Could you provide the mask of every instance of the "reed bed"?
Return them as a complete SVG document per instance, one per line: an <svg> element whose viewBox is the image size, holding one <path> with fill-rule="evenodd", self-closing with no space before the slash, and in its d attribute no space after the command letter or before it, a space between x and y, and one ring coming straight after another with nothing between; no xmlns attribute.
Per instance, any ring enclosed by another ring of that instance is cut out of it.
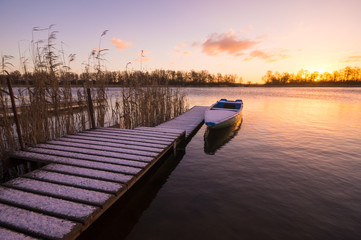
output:
<svg viewBox="0 0 361 240"><path fill-rule="evenodd" d="M71 134L91 128L89 114L89 110L86 92L86 87L76 88L72 88L70 84L65 81L61 85L56 81L51 79L46 73L42 73L37 76L37 80L35 86L27 86L20 89L17 95L17 109L22 137L25 145L30 146L69 134ZM1 84L0 101L1 116L0 121L0 127L1 131L0 144L1 153L15 150L19 148L12 110L9 107L9 98L5 92L4 84ZM104 126L104 116L107 109L106 95L105 86L92 86L92 91L96 122L96 126Z"/></svg>
<svg viewBox="0 0 361 240"><path fill-rule="evenodd" d="M105 81L101 80L102 76L102 69L99 67L92 73L87 72L89 77L82 87L78 87L74 88L71 83L73 79L71 78L69 63L74 60L74 54L70 54L68 59L65 60L63 51L57 51L55 42L56 38L56 31L51 31L52 25L48 29L42 29L48 31L48 37L46 40L32 41L31 50L32 54L33 72L27 72L24 61L24 73L22 77L25 83L15 94L20 129L23 141L26 146L30 146L63 136L67 134L72 134L92 127L89 120L90 116L89 108L87 100L87 88L91 89L92 97L95 109L96 126L104 126L104 116L107 109L107 101ZM2 71L0 75L0 156L2 160L6 153L20 148L18 141L19 137L15 130L14 117L10 104L9 95L6 82L6 79L11 77L4 68L9 67L9 62L2 56ZM96 59L99 64L99 59Z"/></svg>
<svg viewBox="0 0 361 240"><path fill-rule="evenodd" d="M106 125L117 125L123 128L134 128L138 126L154 126L182 114L188 108L185 94L180 88L170 87L160 78L141 72L130 74L126 73L115 102L109 98L107 88L109 72L103 70L104 51L101 47L101 38L107 33L104 31L100 37L98 50L93 50L83 72L80 76L82 86L74 85L78 80L70 71L69 65L74 59L75 54L70 54L66 61L64 51L57 51L55 42L56 32L52 31L51 27L43 29L36 28L32 31L48 31L48 36L46 40L32 41L31 47L33 71L28 73L27 59L23 59L21 82L25 84L15 92L17 109L22 139L26 147L41 143L69 134L73 134L93 127L90 120L90 116L87 89L91 89L92 102L94 106L95 127L102 127ZM9 58L2 57L2 70L0 74L0 156L2 161L8 153L21 148L14 121L14 116L12 111L7 87L6 79L15 80L14 76L7 73L5 68L9 67Z"/></svg>
<svg viewBox="0 0 361 240"><path fill-rule="evenodd" d="M169 120L185 112L188 108L185 92L181 88L171 87L167 85L158 85L158 79L144 79L144 75L142 78L134 79L126 86L122 88L120 96L111 107L112 111L112 120L115 120L114 124L119 126L121 128L128 128L132 129L139 126L147 126L152 127ZM144 86L145 82L149 83L145 86Z"/></svg>

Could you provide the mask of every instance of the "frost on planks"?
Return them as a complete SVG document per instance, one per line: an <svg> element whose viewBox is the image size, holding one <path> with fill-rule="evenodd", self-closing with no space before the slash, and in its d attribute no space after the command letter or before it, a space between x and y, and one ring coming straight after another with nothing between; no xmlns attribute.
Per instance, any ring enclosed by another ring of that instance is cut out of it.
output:
<svg viewBox="0 0 361 240"><path fill-rule="evenodd" d="M90 168L94 169L105 170L112 172L116 172L129 174L136 175L142 170L141 168L131 167L126 166L100 162L84 160L67 157L62 157L50 155L45 155L49 152L42 149L35 148L30 150L37 151L35 152L27 152L19 151L14 154L19 158L23 158L29 160L53 163L58 163L71 165Z"/></svg>
<svg viewBox="0 0 361 240"><path fill-rule="evenodd" d="M24 176L26 177L33 178L37 179L56 183L65 184L77 187L85 188L86 189L100 191L113 194L117 194L123 189L123 185L117 183L89 178L70 175L61 173L47 171L40 169L29 173Z"/></svg>
<svg viewBox="0 0 361 240"><path fill-rule="evenodd" d="M92 145L87 143L83 143L69 142L53 140L46 143L47 147L49 143L51 145L56 145L70 147L75 147L84 149L89 150L102 150L117 153L123 153L135 155L157 157L158 153L140 150L131 149L118 147L114 147L101 145ZM42 147L42 145L39 146ZM52 146L48 147L51 148L51 147Z"/></svg>
<svg viewBox="0 0 361 240"><path fill-rule="evenodd" d="M142 161L123 159L109 157L76 153L63 151L51 149L35 148L28 148L28 152L22 151L18 151L12 154L12 157L20 158L24 158L30 160L37 154L42 154L42 156L38 156L40 160L46 161L48 155L48 161L55 161L56 157L65 157L68 159L79 159L92 161L99 162L103 162L116 164L137 167L141 168L147 165L147 163ZM65 159L59 159L59 161L65 161Z"/></svg>
<svg viewBox="0 0 361 240"><path fill-rule="evenodd" d="M35 240L38 238L34 238L21 233L15 232L11 230L0 227L0 235L2 240Z"/></svg>
<svg viewBox="0 0 361 240"><path fill-rule="evenodd" d="M48 214L58 216L72 220L80 221L84 223L91 215L99 210L99 208L92 206L82 204L60 199L27 192L0 186L0 200L8 204L23 207L29 209L40 211Z"/></svg>
<svg viewBox="0 0 361 240"><path fill-rule="evenodd" d="M38 236L42 238L59 239L63 239L70 235L74 235L81 230L81 224L66 220L30 211L0 203L0 224L4 226L8 226L12 228L21 230L22 232L26 232L30 234Z"/></svg>
<svg viewBox="0 0 361 240"><path fill-rule="evenodd" d="M15 188L34 192L40 194L48 195L53 197L57 197L73 201L81 202L86 204L90 204L98 206L103 206L109 199L113 197L113 195L99 192L95 191L88 190L67 186L56 184L44 182L32 179L24 178L20 177L12 180L4 184L6 186Z"/></svg>
<svg viewBox="0 0 361 240"><path fill-rule="evenodd" d="M136 145L130 145L128 141L128 144L118 143L107 141L108 142L102 141L98 141L90 139L74 138L74 136L72 137L68 136L63 138L57 139L58 141L69 142L79 143L91 145L103 146L104 144L110 147L126 149L132 149L145 151L150 152L159 153L163 151L163 147L160 146L156 147L151 147Z"/></svg>
<svg viewBox="0 0 361 240"><path fill-rule="evenodd" d="M38 148L43 148L56 150L65 151L72 153L79 153L93 155L107 156L109 157L127 159L131 160L146 161L150 161L154 158L151 157L135 155L130 153L129 154L112 152L100 150L84 149L75 147L67 146L68 147L46 144L39 144L35 147Z"/></svg>
<svg viewBox="0 0 361 240"><path fill-rule="evenodd" d="M103 180L111 181L119 183L126 183L130 181L135 177L133 176L120 173L107 172L107 171L91 169L82 167L78 167L60 164L49 164L45 166L42 169L50 171L63 173L67 174L71 174L84 177L88 177Z"/></svg>

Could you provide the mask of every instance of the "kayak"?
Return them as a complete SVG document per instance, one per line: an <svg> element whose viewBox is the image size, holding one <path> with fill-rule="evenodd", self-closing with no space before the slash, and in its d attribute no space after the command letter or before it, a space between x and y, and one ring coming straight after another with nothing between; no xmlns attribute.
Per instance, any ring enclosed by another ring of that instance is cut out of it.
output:
<svg viewBox="0 0 361 240"><path fill-rule="evenodd" d="M214 104L207 110L206 110L204 118L205 124L210 128L223 128L231 125L235 123L241 116L242 111L243 107L243 101L241 100L236 100L234 101L225 99L221 99Z"/></svg>

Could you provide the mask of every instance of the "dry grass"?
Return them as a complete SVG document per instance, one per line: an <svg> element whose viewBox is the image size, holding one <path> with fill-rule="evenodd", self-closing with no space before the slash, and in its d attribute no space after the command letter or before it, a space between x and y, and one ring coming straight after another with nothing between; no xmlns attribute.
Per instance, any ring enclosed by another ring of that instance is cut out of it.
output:
<svg viewBox="0 0 361 240"><path fill-rule="evenodd" d="M23 88L17 93L17 104L19 120L23 139L26 145L29 146L63 136L63 135L70 134L90 128L88 102L87 104L86 88L73 89L69 83L65 82L60 85L57 81L45 73L41 73L37 77L36 85ZM0 92L0 107L1 111L0 126L1 131L0 144L1 152L10 151L20 148L18 147L12 111L9 107L9 96L5 93L6 89L2 83L0 86L3 91ZM93 100L95 107L97 126L104 126L104 113L107 109L106 101L106 92L104 86L94 86L92 89Z"/></svg>
<svg viewBox="0 0 361 240"><path fill-rule="evenodd" d="M102 64L105 50L100 48L101 38L107 31L103 32L100 38L98 52L92 51L84 70L81 75L87 80L83 87L75 87L71 85L70 63L74 58L74 54L69 54L69 59L65 60L63 51L57 52L55 42L57 32L51 32L51 26L46 29L34 29L34 31L48 31L48 39L44 41L32 41L31 50L32 54L33 72L28 74L26 65L27 59L24 59L23 68L25 72L23 75L26 85L17 92L16 104L18 109L20 126L23 140L26 146L32 146L64 135L71 134L91 128L89 108L87 101L87 88L91 89L95 113L96 126L104 126L110 120L114 124L119 125L123 128L134 128L138 126L154 126L178 116L187 110L186 96L181 89L158 84L160 80L145 74L135 74L127 77L126 85L120 88L119 98L109 107L108 103L106 75ZM0 77L0 153L1 159L9 152L19 149L18 136L15 130L14 121L6 85L4 78L8 59L2 57L2 73ZM111 113L110 119L105 119L108 113Z"/></svg>
<svg viewBox="0 0 361 240"><path fill-rule="evenodd" d="M186 97L183 91L179 88L158 85L156 80L146 79L132 79L133 81L128 86L121 88L121 98L118 99L112 107L112 118L116 121L115 124L120 125L121 128L134 128L140 126L155 126L171 119L185 112L187 109ZM145 82L153 82L146 86L141 85Z"/></svg>
<svg viewBox="0 0 361 240"><path fill-rule="evenodd" d="M86 88L91 88L92 92L92 96L96 106L95 110L97 122L97 126L104 126L104 113L107 109L105 84L100 80L93 84L92 82L87 83L81 88L72 88L68 72L70 69L69 64L75 56L73 54L69 55L71 59L67 62L60 60L61 52L57 52L55 44L56 32L51 32L51 26L47 29L49 38L45 41L32 42L32 59L34 71L30 74L24 73L24 77L32 77L31 81L26 80L26 86L19 89L17 96L16 103L19 117L19 121L23 140L26 146L30 146L69 134L90 128L89 117L89 110L87 102ZM9 108L10 104L9 97L7 93L7 86L4 81L6 62L3 57L2 66L2 77L0 81L0 112L1 116L0 121L0 142L1 158L8 151L13 151L19 149L14 123L12 110ZM97 69L97 76L101 77L101 69Z"/></svg>

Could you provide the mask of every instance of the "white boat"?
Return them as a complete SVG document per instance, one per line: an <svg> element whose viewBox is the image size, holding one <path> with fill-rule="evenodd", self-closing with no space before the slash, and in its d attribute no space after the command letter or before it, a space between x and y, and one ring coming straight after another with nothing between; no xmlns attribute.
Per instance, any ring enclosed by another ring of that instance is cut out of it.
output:
<svg viewBox="0 0 361 240"><path fill-rule="evenodd" d="M243 106L243 101L241 100L237 100L233 101L225 99L221 99L211 106L205 113L204 120L206 125L211 128L221 128L229 126L236 122L241 116L241 114Z"/></svg>

